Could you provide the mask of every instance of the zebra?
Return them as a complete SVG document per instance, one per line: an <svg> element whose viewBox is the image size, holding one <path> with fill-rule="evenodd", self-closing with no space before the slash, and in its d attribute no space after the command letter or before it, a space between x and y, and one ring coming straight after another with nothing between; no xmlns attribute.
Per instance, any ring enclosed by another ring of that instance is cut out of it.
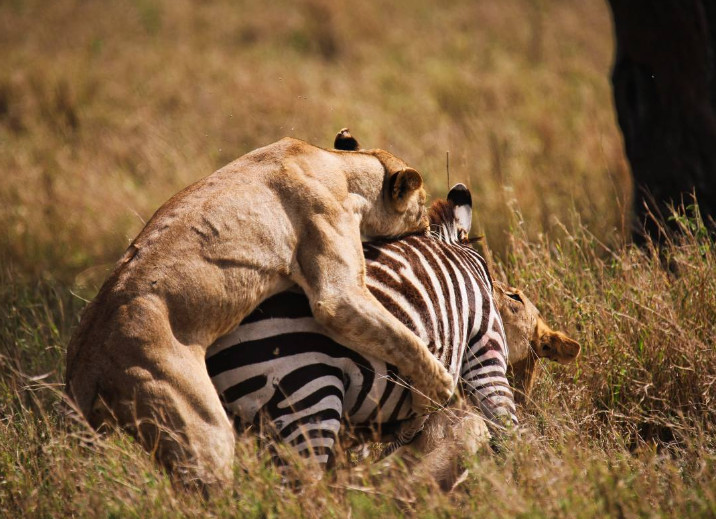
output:
<svg viewBox="0 0 716 519"><path fill-rule="evenodd" d="M425 421L411 411L411 393L395 367L340 346L313 320L306 296L297 291L286 291L267 299L233 331L216 341L207 351L207 369L227 411L239 429L249 424L269 423L275 439L288 445L294 454L311 459L324 468L331 462L342 422L360 437L375 435L384 441L395 440L395 448L411 439ZM460 384L463 392L482 412L496 430L505 425L517 425L513 394L506 377L508 351L502 321L492 298L492 283L485 261L467 241L473 215L470 190L458 183L449 192L446 200L437 200L430 207L431 230L429 235L413 235L394 240L364 244L367 286L381 303L420 337Z"/></svg>

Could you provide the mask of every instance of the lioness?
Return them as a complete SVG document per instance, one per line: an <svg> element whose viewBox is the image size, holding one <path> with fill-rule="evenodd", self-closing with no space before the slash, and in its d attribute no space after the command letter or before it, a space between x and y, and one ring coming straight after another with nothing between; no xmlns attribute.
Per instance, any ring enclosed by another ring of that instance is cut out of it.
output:
<svg viewBox="0 0 716 519"><path fill-rule="evenodd" d="M93 428L106 421L115 421L135 434L143 445L178 474L210 484L230 478L234 447L233 431L207 373L204 357L207 346L234 328L262 300L296 283L305 291L315 317L337 341L365 355L372 355L400 367L426 398L443 401L453 393L453 379L417 337L378 303L365 286L361 234L367 237L392 237L428 229L421 175L385 150L328 151L290 137L247 154L180 192L159 208L125 253L86 310L68 346L66 390Z"/></svg>

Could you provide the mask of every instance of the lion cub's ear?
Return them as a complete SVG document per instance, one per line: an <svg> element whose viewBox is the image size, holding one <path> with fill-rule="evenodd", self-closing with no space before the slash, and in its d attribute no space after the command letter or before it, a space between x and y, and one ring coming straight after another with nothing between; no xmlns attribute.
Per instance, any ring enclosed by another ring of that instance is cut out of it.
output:
<svg viewBox="0 0 716 519"><path fill-rule="evenodd" d="M422 188L423 182L421 175L415 170L409 167L391 175L389 185L390 189L391 199L396 210L403 211L406 209L412 194L416 191Z"/></svg>
<svg viewBox="0 0 716 519"><path fill-rule="evenodd" d="M359 144L357 140L352 136L348 128L344 128L339 131L335 138L334 143L334 148L338 150L349 151L355 151L359 150Z"/></svg>

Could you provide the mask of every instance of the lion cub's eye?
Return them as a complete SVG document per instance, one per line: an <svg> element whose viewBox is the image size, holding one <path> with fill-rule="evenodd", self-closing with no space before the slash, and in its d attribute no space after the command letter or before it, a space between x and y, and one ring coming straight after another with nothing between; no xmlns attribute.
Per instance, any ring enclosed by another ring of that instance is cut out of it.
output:
<svg viewBox="0 0 716 519"><path fill-rule="evenodd" d="M522 299L519 294L515 293L506 293L507 296L516 301L524 304L523 300Z"/></svg>

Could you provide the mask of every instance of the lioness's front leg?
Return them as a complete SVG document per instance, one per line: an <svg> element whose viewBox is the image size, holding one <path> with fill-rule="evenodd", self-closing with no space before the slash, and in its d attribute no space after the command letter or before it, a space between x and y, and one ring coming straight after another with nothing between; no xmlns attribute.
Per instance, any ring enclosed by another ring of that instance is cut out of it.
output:
<svg viewBox="0 0 716 519"><path fill-rule="evenodd" d="M365 284L365 266L358 227L351 216L347 215L338 221L315 217L305 232L313 234L304 237L299 248L297 252L297 267L291 276L303 289L308 297L315 319L323 325L334 340L362 354L376 357L396 366L402 375L410 378L414 386L413 405L421 411L431 403L443 404L453 394L455 382L452 377L421 340L391 313L370 293Z"/></svg>

